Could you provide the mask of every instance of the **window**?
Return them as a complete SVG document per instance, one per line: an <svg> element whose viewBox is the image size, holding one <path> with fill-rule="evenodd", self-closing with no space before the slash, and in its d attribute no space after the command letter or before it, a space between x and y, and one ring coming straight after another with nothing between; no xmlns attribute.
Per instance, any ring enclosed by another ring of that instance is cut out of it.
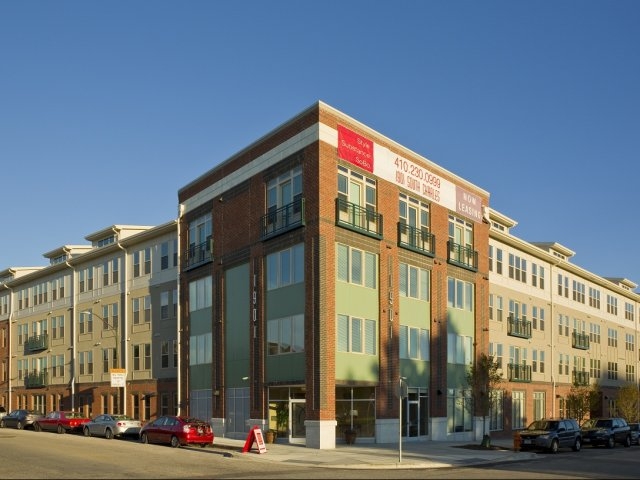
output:
<svg viewBox="0 0 640 480"><path fill-rule="evenodd" d="M301 243L294 246L268 255L266 259L267 290L270 290L304 282L304 244Z"/></svg>
<svg viewBox="0 0 640 480"><path fill-rule="evenodd" d="M161 344L161 368L169 368L170 366L169 360L170 358L170 342L165 340L163 340Z"/></svg>
<svg viewBox="0 0 640 480"><path fill-rule="evenodd" d="M52 373L52 377L56 378L60 378L64 377L64 353L59 355L52 355L51 358L52 367L51 371Z"/></svg>
<svg viewBox="0 0 640 480"><path fill-rule="evenodd" d="M489 354L491 358L495 360L499 368L503 368L503 344L499 343L489 342Z"/></svg>
<svg viewBox="0 0 640 480"><path fill-rule="evenodd" d="M164 320L169 318L169 296L170 292L166 291L162 291L160 297L160 317Z"/></svg>
<svg viewBox="0 0 640 480"><path fill-rule="evenodd" d="M360 353L371 355L377 355L377 329L376 321L339 314L338 319L337 333L338 337L337 342L337 350L341 352Z"/></svg>
<svg viewBox="0 0 640 480"><path fill-rule="evenodd" d="M405 325L400 325L400 337L399 342L401 359L409 359L425 361L429 361L429 330Z"/></svg>
<svg viewBox="0 0 640 480"><path fill-rule="evenodd" d="M78 361L79 365L80 375L93 375L93 351L84 351L79 353Z"/></svg>
<svg viewBox="0 0 640 480"><path fill-rule="evenodd" d="M472 337L468 336L459 335L455 333L448 333L447 337L448 341L447 346L447 362L451 364L464 364L468 365L472 363L472 357L473 353L472 346Z"/></svg>
<svg viewBox="0 0 640 480"><path fill-rule="evenodd" d="M169 268L169 242L163 242L160 247L161 252L161 256L160 265L161 270L165 270Z"/></svg>
<svg viewBox="0 0 640 480"><path fill-rule="evenodd" d="M491 400L489 416L489 425L490 431L500 431L504 429L504 390L492 390L491 393L492 397Z"/></svg>
<svg viewBox="0 0 640 480"><path fill-rule="evenodd" d="M151 366L151 345L147 343L148 344L137 344L133 346L133 370L137 371L144 370L150 370Z"/></svg>
<svg viewBox="0 0 640 480"><path fill-rule="evenodd" d="M304 315L303 314L268 320L267 325L267 347L268 355L276 355L290 353L298 353L304 351Z"/></svg>
<svg viewBox="0 0 640 480"><path fill-rule="evenodd" d="M532 263L532 284L534 287L538 287L544 291L545 285L545 270L543 266L540 266L535 263Z"/></svg>
<svg viewBox="0 0 640 480"><path fill-rule="evenodd" d="M569 318L567 315L559 314L558 317L558 335L563 336L563 335L568 337L569 335Z"/></svg>
<svg viewBox="0 0 640 480"><path fill-rule="evenodd" d="M338 280L374 289L377 288L377 255L369 252L364 251L342 244L337 244L337 264Z"/></svg>
<svg viewBox="0 0 640 480"><path fill-rule="evenodd" d="M355 218L349 218L349 209L347 205L350 203L369 212L376 212L376 181L357 172L338 165L338 198L343 202L340 214L340 219L360 227L375 231L378 229L365 223L375 223L375 216L364 216L356 215Z"/></svg>
<svg viewBox="0 0 640 480"><path fill-rule="evenodd" d="M206 214L190 222L189 227L189 252L191 252L190 257L195 255L197 247L203 248L207 251L210 251L212 235L212 221L211 214Z"/></svg>
<svg viewBox="0 0 640 480"><path fill-rule="evenodd" d="M585 288L586 288L584 283L574 280L573 283L573 300L580 303L584 304L585 302Z"/></svg>
<svg viewBox="0 0 640 480"><path fill-rule="evenodd" d="M590 359L590 377L593 378L600 378L601 374L601 365L600 360L596 359Z"/></svg>
<svg viewBox="0 0 640 480"><path fill-rule="evenodd" d="M527 426L525 422L526 417L525 412L526 412L525 407L525 391L512 391L512 429L523 429Z"/></svg>
<svg viewBox="0 0 640 480"><path fill-rule="evenodd" d="M79 325L79 333L82 334L93 333L93 314L92 310L87 310L80 312Z"/></svg>
<svg viewBox="0 0 640 480"><path fill-rule="evenodd" d="M52 316L51 319L52 339L64 339L64 316Z"/></svg>
<svg viewBox="0 0 640 480"><path fill-rule="evenodd" d="M617 315L618 311L617 310L617 298L611 295L607 295L607 313L609 313L613 315Z"/></svg>
<svg viewBox="0 0 640 480"><path fill-rule="evenodd" d="M212 306L212 277L208 276L191 282L189 284L189 308L191 312L207 308Z"/></svg>
<svg viewBox="0 0 640 480"><path fill-rule="evenodd" d="M289 205L298 201L302 198L302 168L299 164L290 170L267 182L267 213L271 214L268 219L278 221L274 213L280 208ZM296 206L291 213L298 216L301 211L301 206Z"/></svg>
<svg viewBox="0 0 640 480"><path fill-rule="evenodd" d="M527 282L527 263L526 259L523 259L518 256L509 253L509 278L525 283Z"/></svg>
<svg viewBox="0 0 640 480"><path fill-rule="evenodd" d="M625 302L625 319L627 320L634 321L635 317L634 312L634 305L628 302Z"/></svg>
<svg viewBox="0 0 640 480"><path fill-rule="evenodd" d="M190 350L190 356L189 361L191 365L209 364L212 363L212 333L211 332L203 334L191 336L189 344Z"/></svg>
<svg viewBox="0 0 640 480"><path fill-rule="evenodd" d="M561 275L563 274L558 274L558 292L557 292L559 296L563 296L568 299L568 284L569 280L568 277Z"/></svg>
<svg viewBox="0 0 640 480"><path fill-rule="evenodd" d="M628 365L627 363L626 368L625 377L627 382L635 382L635 366L633 365Z"/></svg>
<svg viewBox="0 0 640 480"><path fill-rule="evenodd" d="M618 364L615 362L608 362L607 378L610 380L617 380L618 378Z"/></svg>
<svg viewBox="0 0 640 480"><path fill-rule="evenodd" d="M625 349L628 351L634 352L635 350L635 338L634 334L626 333L625 336Z"/></svg>
<svg viewBox="0 0 640 480"><path fill-rule="evenodd" d="M103 356L102 354L103 364L103 373L109 373L112 368L117 368L117 350L114 348L105 348L102 350Z"/></svg>
<svg viewBox="0 0 640 480"><path fill-rule="evenodd" d="M502 248L496 248L494 249L493 245L489 245L489 271L492 272L494 271L499 275L502 275ZM495 271L494 269L494 262L495 264ZM495 259L494 257L495 254Z"/></svg>
<svg viewBox="0 0 640 480"><path fill-rule="evenodd" d="M429 204L400 192L399 197L399 223L410 228L408 229L403 229L401 233L401 241L406 244L422 247L425 240L428 236L430 229L430 219ZM423 242L416 243L421 240Z"/></svg>
<svg viewBox="0 0 640 480"><path fill-rule="evenodd" d="M600 309L600 291L592 287L589 287L589 306L594 307L592 308Z"/></svg>
<svg viewBox="0 0 640 480"><path fill-rule="evenodd" d="M618 333L616 329L614 328L608 328L608 346L611 347L617 348L618 343L617 338L618 337L617 333Z"/></svg>
<svg viewBox="0 0 640 480"><path fill-rule="evenodd" d="M430 273L428 270L409 265L404 263L400 263L399 266L400 277L399 284L400 295L424 301L429 301L430 297Z"/></svg>
<svg viewBox="0 0 640 480"><path fill-rule="evenodd" d="M601 343L600 325L595 323L591 323L590 326L590 343L599 344Z"/></svg>
<svg viewBox="0 0 640 480"><path fill-rule="evenodd" d="M133 252L133 274L134 278L139 277L143 275L147 275L151 273L151 248L147 246L146 248Z"/></svg>
<svg viewBox="0 0 640 480"><path fill-rule="evenodd" d="M471 312L473 311L474 299L474 286L472 283L450 277L448 277L448 307L453 308L462 309Z"/></svg>

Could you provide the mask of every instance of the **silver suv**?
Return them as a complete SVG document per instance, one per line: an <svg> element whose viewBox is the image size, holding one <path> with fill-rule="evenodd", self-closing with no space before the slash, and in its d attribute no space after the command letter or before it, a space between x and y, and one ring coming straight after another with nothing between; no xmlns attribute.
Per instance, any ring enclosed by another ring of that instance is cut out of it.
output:
<svg viewBox="0 0 640 480"><path fill-rule="evenodd" d="M574 452L580 451L582 443L582 436L579 424L575 419L543 419L532 422L526 430L520 431L520 450L537 449L547 450L553 453L557 453L559 448L564 447L572 448Z"/></svg>

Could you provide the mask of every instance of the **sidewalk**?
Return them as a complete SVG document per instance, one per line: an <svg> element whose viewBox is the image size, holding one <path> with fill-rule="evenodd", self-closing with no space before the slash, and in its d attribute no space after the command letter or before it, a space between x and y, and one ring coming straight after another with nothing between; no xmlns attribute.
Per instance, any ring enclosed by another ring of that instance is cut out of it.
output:
<svg viewBox="0 0 640 480"><path fill-rule="evenodd" d="M216 437L212 448L226 450L228 455L245 457L250 460L287 463L298 466L303 465L318 467L346 469L415 469L457 467L528 460L534 459L538 456L532 452L516 452L503 441L501 449L482 449L464 448L472 444L468 442L441 442L437 441L403 442L401 452L398 444L357 443L352 445L338 444L334 450L322 450L307 448L303 445L280 443L268 444L266 453L259 453L256 444L248 453L241 453L246 441Z"/></svg>

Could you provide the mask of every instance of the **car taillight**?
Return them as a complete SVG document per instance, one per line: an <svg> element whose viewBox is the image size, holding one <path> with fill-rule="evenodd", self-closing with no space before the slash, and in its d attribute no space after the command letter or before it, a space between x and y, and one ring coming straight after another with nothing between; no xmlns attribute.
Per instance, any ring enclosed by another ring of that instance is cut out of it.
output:
<svg viewBox="0 0 640 480"><path fill-rule="evenodd" d="M117 426L121 427L124 426L124 422L117 422Z"/></svg>

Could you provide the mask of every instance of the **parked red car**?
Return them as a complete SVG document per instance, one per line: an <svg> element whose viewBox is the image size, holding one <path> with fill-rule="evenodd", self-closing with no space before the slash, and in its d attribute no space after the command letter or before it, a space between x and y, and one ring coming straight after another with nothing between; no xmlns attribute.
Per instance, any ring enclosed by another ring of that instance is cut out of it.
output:
<svg viewBox="0 0 640 480"><path fill-rule="evenodd" d="M149 422L142 427L139 434L140 441L145 444L150 443L163 443L170 444L173 448L192 444L197 444L204 448L205 447L212 444L214 440L214 435L210 425L206 422L196 418L173 416L162 416L153 421Z"/></svg>
<svg viewBox="0 0 640 480"><path fill-rule="evenodd" d="M34 424L34 429L39 432L42 431L52 431L61 434L68 432L82 432L83 425L91 420L91 419L78 412L68 411L52 411L43 418L38 419Z"/></svg>

